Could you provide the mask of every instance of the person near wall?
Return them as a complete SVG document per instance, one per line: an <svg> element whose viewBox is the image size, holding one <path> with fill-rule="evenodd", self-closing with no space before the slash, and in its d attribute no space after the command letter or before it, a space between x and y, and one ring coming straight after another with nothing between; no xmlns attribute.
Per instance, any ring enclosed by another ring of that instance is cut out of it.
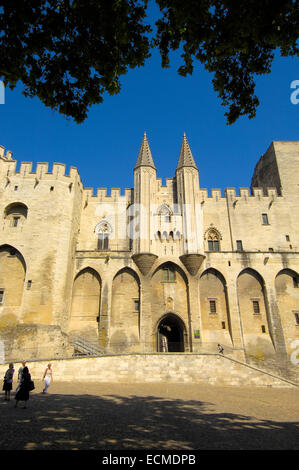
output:
<svg viewBox="0 0 299 470"><path fill-rule="evenodd" d="M21 401L25 401L23 409L27 407L27 403L29 399L30 391L32 389L31 386L32 381L31 380L31 376L29 372L29 370L27 366L25 366L22 373L22 378L19 389L16 394L15 397L16 402L15 407L17 407L20 400Z"/></svg>
<svg viewBox="0 0 299 470"><path fill-rule="evenodd" d="M13 380L14 370L14 366L12 362L11 364L10 362L9 367L6 372L4 378L3 387L3 391L5 391L5 400L8 401L10 400L10 393L12 389Z"/></svg>
<svg viewBox="0 0 299 470"><path fill-rule="evenodd" d="M23 369L24 369L26 365L26 361L22 361L22 365L20 367L18 371L18 383L17 387L15 391L17 393L19 389L21 384L22 378Z"/></svg>
<svg viewBox="0 0 299 470"><path fill-rule="evenodd" d="M53 381L53 372L51 366L51 364L49 363L44 373L43 378L45 386L43 390L43 393L47 393L47 391L50 385L51 381Z"/></svg>

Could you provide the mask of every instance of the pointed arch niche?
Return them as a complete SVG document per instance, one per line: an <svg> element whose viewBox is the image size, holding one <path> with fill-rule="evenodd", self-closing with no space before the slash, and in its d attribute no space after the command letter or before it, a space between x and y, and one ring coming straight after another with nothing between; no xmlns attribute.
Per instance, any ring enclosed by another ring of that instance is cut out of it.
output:
<svg viewBox="0 0 299 470"><path fill-rule="evenodd" d="M119 271L114 277L112 287L112 303L110 325L110 350L116 352L131 352L138 351L140 347L139 341L140 335L140 281L138 276L134 270L126 267Z"/></svg>
<svg viewBox="0 0 299 470"><path fill-rule="evenodd" d="M20 317L20 309L22 301L26 271L26 266L25 261L21 253L15 248L9 245L2 245L0 248L0 327L10 326L13 324L18 322Z"/></svg>
<svg viewBox="0 0 299 470"><path fill-rule="evenodd" d="M299 274L291 269L282 269L277 275L275 279L275 285L277 304L279 310L283 332L284 332L286 346L289 354L294 353L294 348L292 345L293 341L299 339Z"/></svg>
<svg viewBox="0 0 299 470"><path fill-rule="evenodd" d="M203 272L200 278L199 285L202 326L202 339L208 348L211 347L215 352L215 344L220 343L232 347L231 326L228 302L227 289L225 279L221 273L215 269L210 268Z"/></svg>
<svg viewBox="0 0 299 470"><path fill-rule="evenodd" d="M241 320L245 350L247 355L259 360L263 359L274 354L274 349L271 337L271 327L269 319L266 291L264 281L260 274L256 271L250 268L245 268L239 275L237 279L237 290L240 316Z"/></svg>
<svg viewBox="0 0 299 470"><path fill-rule="evenodd" d="M87 267L78 273L74 280L72 296L71 314L69 328L70 331L75 331L89 337L94 336L98 336L98 325L100 318L101 286L102 284L100 276L95 270L90 267Z"/></svg>
<svg viewBox="0 0 299 470"><path fill-rule="evenodd" d="M189 331L190 329L190 321L188 295L188 283L186 275L180 267L174 263L170 262L165 262L158 267L153 274L151 280L151 314L153 329L152 333L153 341L153 350L158 351L157 346L157 327L162 317L170 313L180 319L186 327L185 329L186 335L184 341L184 350L189 352L191 348Z"/></svg>

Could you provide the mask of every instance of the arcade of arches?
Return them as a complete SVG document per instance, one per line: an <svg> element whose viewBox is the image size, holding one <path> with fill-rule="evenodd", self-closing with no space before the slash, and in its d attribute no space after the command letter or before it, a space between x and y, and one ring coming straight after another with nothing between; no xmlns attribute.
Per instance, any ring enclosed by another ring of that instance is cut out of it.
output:
<svg viewBox="0 0 299 470"><path fill-rule="evenodd" d="M299 278L298 273L289 269L284 269L278 272L273 280L274 288L271 294L272 307L270 303L269 287L258 272L249 268L243 269L236 278L235 283L237 314L233 310L226 279L221 272L213 268L207 269L197 276L197 296L190 296L190 281L182 268L171 262L165 262L156 268L146 281L139 276L136 271L128 267L118 270L109 281L94 268L88 266L77 273L73 282L70 312L68 323L68 333L76 332L100 341L107 351L116 352L136 352L140 351L177 352L192 351L194 335L191 313L190 303L197 301L199 305L200 329L197 333L203 347L207 350L219 343L232 350L235 346L235 331L236 317L240 327L242 344L247 354L269 356L275 354L275 333L272 322L274 313L279 320L286 350L290 355L293 341L298 338L299 318ZM30 281L25 282L26 264L22 254L14 246L4 245L0 249L0 326L14 325L23 321L22 312L23 299ZM273 293L276 297L273 308Z"/></svg>
<svg viewBox="0 0 299 470"><path fill-rule="evenodd" d="M104 331L104 339L109 351L118 352L152 351L165 352L175 352L192 351L193 330L191 326L189 288L187 276L181 268L173 263L167 262L159 266L153 273L146 287L132 268L124 268L115 274L108 289L111 297L110 312L107 306L109 302L109 294L102 300L103 281L99 273L88 267L75 276L69 330L76 330L86 334L92 332L97 335ZM236 280L236 286L238 309L238 316L242 337L242 343L248 354L274 355L275 351L267 291L264 280L255 270L247 268L240 272ZM217 269L209 268L198 277L198 298L200 306L200 339L207 349L219 343L234 349L234 335L230 300L225 278ZM275 287L277 298L277 305L285 338L286 347L290 349L290 341L296 337L299 319L296 315L299 303L298 274L289 270L284 270L276 274Z"/></svg>

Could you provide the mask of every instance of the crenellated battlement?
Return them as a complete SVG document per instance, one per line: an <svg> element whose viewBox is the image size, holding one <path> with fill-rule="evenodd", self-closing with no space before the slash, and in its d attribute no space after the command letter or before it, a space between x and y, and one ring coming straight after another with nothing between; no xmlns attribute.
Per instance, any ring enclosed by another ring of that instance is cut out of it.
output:
<svg viewBox="0 0 299 470"><path fill-rule="evenodd" d="M0 146L0 174L4 175L9 178L13 177L32 178L36 180L41 180L45 178L49 180L59 180L68 184L76 182L83 188L83 187L79 173L76 167L71 166L68 175L66 171L66 165L61 163L53 163L52 170L49 170L49 162L37 162L34 170L33 166L33 162L21 162L18 169L17 160L11 159L12 153L9 151L5 152L4 146Z"/></svg>
<svg viewBox="0 0 299 470"><path fill-rule="evenodd" d="M66 165L62 163L54 162L51 169L48 162L37 162L34 169L33 162L21 162L18 169L17 160L13 160L11 151L4 148L0 144L0 172L8 181L12 177L26 179L34 178L35 184L45 179L54 181L57 180L67 183L69 185L76 182L84 192L85 199L95 202L108 202L117 201L124 197L128 202L133 202L133 188L126 188L124 191L119 188L96 188L84 188L77 168L72 166L69 169L69 173L67 173ZM242 187L238 189L230 187L224 189L216 188L209 189L203 188L199 189L201 203L211 201L222 201L226 200L231 201L235 204L239 201L248 201L271 200L282 197L282 192L277 190L277 187L272 186L270 187L254 187L250 188ZM162 178L157 178L157 192L173 194L173 187L176 182L176 177L171 178L167 178L164 185Z"/></svg>
<svg viewBox="0 0 299 470"><path fill-rule="evenodd" d="M220 188L212 188L210 191L206 188L200 188L200 197L202 202L207 201L214 201L225 200L227 199L233 201L243 200L244 201L271 200L282 197L282 194L278 194L277 189L274 187L262 188L252 188L252 190L249 188L240 187L237 193L236 188L229 187L225 189L223 194Z"/></svg>
<svg viewBox="0 0 299 470"><path fill-rule="evenodd" d="M124 192L122 192L121 188L111 188L110 195L108 188L97 188L96 193L93 188L84 188L84 193L85 199L93 203L96 202L108 202L110 203L115 201L116 202L124 199L128 202L132 202L133 198L133 188L125 188Z"/></svg>
<svg viewBox="0 0 299 470"><path fill-rule="evenodd" d="M12 156L13 156L12 152L10 150L6 150L6 154L5 151L5 147L1 145L0 146L0 158L4 160L12 160Z"/></svg>
<svg viewBox="0 0 299 470"><path fill-rule="evenodd" d="M175 182L175 178L166 178L166 184L164 185L163 186L163 182L162 178L158 178L156 179L158 184L157 186L158 188L158 192L161 189L166 189L164 188L172 189L174 182Z"/></svg>

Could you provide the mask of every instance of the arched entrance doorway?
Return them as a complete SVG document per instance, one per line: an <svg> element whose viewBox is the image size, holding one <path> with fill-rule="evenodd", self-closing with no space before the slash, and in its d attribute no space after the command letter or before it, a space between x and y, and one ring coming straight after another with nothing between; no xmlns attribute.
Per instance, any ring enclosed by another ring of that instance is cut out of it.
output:
<svg viewBox="0 0 299 470"><path fill-rule="evenodd" d="M159 321L157 329L157 348L158 352L184 352L185 348L184 346L186 330L183 321L176 315L172 313L168 313Z"/></svg>

